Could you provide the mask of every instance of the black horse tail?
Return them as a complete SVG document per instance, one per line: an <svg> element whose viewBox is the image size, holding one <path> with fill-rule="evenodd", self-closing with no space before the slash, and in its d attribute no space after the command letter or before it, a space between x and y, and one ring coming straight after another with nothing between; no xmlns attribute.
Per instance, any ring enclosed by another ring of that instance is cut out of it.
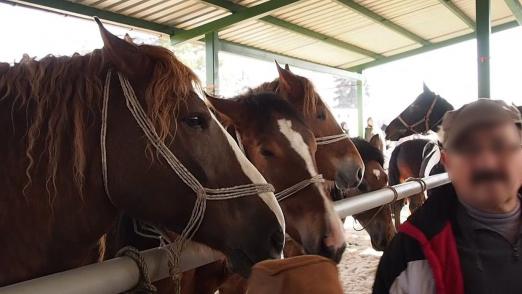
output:
<svg viewBox="0 0 522 294"><path fill-rule="evenodd" d="M397 145L394 149L390 157L388 167L389 186L400 184L400 172L398 166L398 156L400 152L401 146L402 145Z"/></svg>

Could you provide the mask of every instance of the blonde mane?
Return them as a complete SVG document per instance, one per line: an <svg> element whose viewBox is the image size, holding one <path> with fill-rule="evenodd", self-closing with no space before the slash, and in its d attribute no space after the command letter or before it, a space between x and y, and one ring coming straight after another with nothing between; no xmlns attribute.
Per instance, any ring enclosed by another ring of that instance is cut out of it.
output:
<svg viewBox="0 0 522 294"><path fill-rule="evenodd" d="M294 75L299 81L302 87L303 95L303 113L305 117L309 117L314 116L317 110L317 105L321 102L321 98L317 93L311 81L306 78L300 76ZM251 89L254 93L265 92L273 92L281 95L280 91L279 82L280 84L279 78L277 78L271 82L266 82L255 88Z"/></svg>
<svg viewBox="0 0 522 294"><path fill-rule="evenodd" d="M27 122L25 137L26 172L27 182L23 192L31 185L35 167L45 158L47 171L46 186L49 196L58 192L56 181L58 170L67 165L66 171L60 171L64 176L72 171L74 184L82 196L84 186L86 163L87 130L100 120L101 103L104 74L110 65L104 58L101 50L96 50L86 55L58 56L49 55L38 61L25 55L20 62L12 66L0 63L0 102L8 102L11 108L11 117L25 113ZM176 114L180 106L187 102L188 98L201 88L200 83L192 71L176 59L172 52L162 47L146 45L139 45L139 50L153 61L154 66L153 73L145 93L145 100L148 114L155 126L158 133L163 140L174 134ZM71 150L71 158L64 158L64 150ZM12 123L13 130L22 126L15 126L13 118Z"/></svg>

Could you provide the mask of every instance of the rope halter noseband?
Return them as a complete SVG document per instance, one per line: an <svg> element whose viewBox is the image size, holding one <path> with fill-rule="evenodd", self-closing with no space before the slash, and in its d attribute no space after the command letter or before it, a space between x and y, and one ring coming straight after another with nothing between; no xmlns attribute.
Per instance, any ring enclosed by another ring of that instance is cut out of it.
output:
<svg viewBox="0 0 522 294"><path fill-rule="evenodd" d="M337 142L345 139L349 139L349 138L348 134L344 133L340 134L321 137L316 137L316 144L319 145L325 145Z"/></svg>
<svg viewBox="0 0 522 294"><path fill-rule="evenodd" d="M280 202L292 196L311 185L317 183L323 183L325 180L321 174L317 174L309 178L301 181L285 189L274 194L278 202ZM240 134L236 128L234 128L235 135L237 144L243 153L247 156L247 154L242 141Z"/></svg>
<svg viewBox="0 0 522 294"><path fill-rule="evenodd" d="M220 188L208 188L203 186L188 169L184 166L159 137L155 129L153 124L142 107L129 81L120 73L118 73L119 80L125 99L127 107L136 122L145 135L148 141L156 150L180 179L189 187L193 190L196 195L196 200L190 217L187 224L177 239L173 242L173 246L166 246L169 257L169 268L171 276L179 276L179 263L180 255L186 241L191 239L194 236L202 222L205 212L207 200L225 200L254 195L266 192L273 192L274 190L270 184L247 184L230 187ZM105 191L110 200L107 161L106 138L107 134L109 93L111 78L111 70L109 69L106 76L103 95L101 134L100 132L101 150L102 174Z"/></svg>
<svg viewBox="0 0 522 294"><path fill-rule="evenodd" d="M403 119L402 114L398 116L398 119L407 129L416 134L420 133L424 133L428 132L431 128L430 123L430 117L435 106L438 100L439 96L437 96L439 95L435 96L430 106L425 114L421 119L416 122L412 124L409 124ZM417 131L414 129L419 125L423 124L424 123L425 130ZM437 123L440 122L441 118Z"/></svg>

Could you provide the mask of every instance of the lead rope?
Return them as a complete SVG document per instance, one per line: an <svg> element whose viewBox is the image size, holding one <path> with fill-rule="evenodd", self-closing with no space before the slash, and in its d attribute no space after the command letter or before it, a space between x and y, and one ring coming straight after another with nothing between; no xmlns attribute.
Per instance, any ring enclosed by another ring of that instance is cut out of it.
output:
<svg viewBox="0 0 522 294"><path fill-rule="evenodd" d="M372 223L376 218L379 213L383 210L385 206L390 206L399 198L399 194L395 187L393 186L385 186L387 187L383 187L383 189L388 189L392 191L394 195L393 199L388 203L384 205L381 206L372 216L366 225L362 226L360 227L362 228L355 228L355 222L357 221L354 217L354 221L352 227L355 231L362 231L367 229Z"/></svg>
<svg viewBox="0 0 522 294"><path fill-rule="evenodd" d="M187 240L191 239L197 231L203 219L206 207L206 200L225 200L275 191L270 184L248 184L222 188L205 188L174 155L157 134L153 124L150 120L141 106L129 81L120 73L118 73L120 83L126 102L126 106L141 129L149 141L181 180L196 193L196 200L190 217L187 224L177 239L168 246L163 247L167 250L169 258L169 274L177 282L177 293L180 293L180 281L181 275L180 264L180 256ZM109 93L112 70L108 70L105 82L102 110L101 143L102 171L105 190L109 199L111 199L108 186L107 158L106 147L108 108Z"/></svg>

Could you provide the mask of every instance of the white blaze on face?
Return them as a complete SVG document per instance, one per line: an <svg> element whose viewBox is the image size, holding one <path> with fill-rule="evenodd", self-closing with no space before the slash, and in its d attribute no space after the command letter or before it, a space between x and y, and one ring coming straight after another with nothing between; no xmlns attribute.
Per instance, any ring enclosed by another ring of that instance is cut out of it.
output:
<svg viewBox="0 0 522 294"><path fill-rule="evenodd" d="M234 152L243 172L253 183L258 184L267 184L267 182L264 178L242 152L239 147L234 140L218 121L215 116L211 113L212 117L220 127L227 139L230 145ZM284 233L285 231L285 223L283 213L279 204L275 197L274 193L268 192L258 194L259 196L265 203L274 213Z"/></svg>
<svg viewBox="0 0 522 294"><path fill-rule="evenodd" d="M288 140L292 148L304 161L311 177L317 175L317 171L313 161L313 159L308 147L300 133L292 129L292 121L285 119L279 119L277 121L280 131ZM345 239L343 227L340 219L334 211L333 207L329 198L328 199L319 183L315 183L315 184L323 199L326 211L327 211L327 220L331 230L330 234L325 240L326 245L332 247L339 248L345 244Z"/></svg>
<svg viewBox="0 0 522 294"><path fill-rule="evenodd" d="M381 171L377 169L373 169L373 171L372 171L376 178L379 179L380 179L381 173Z"/></svg>

